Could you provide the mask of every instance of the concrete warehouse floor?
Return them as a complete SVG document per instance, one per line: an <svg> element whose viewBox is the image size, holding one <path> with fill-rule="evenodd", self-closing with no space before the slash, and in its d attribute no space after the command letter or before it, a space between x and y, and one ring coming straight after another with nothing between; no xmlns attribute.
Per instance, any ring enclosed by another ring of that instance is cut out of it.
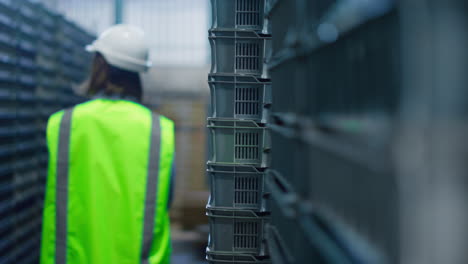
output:
<svg viewBox="0 0 468 264"><path fill-rule="evenodd" d="M188 231L183 230L179 225L173 224L171 231L172 233L172 251L171 264L197 264L206 263L205 256L205 251L207 243L208 235L208 226L202 226L194 230Z"/></svg>

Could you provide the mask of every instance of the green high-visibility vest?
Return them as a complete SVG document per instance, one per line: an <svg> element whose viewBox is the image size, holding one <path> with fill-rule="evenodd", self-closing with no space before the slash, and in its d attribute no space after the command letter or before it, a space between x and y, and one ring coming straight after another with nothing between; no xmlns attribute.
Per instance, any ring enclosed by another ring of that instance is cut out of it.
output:
<svg viewBox="0 0 468 264"><path fill-rule="evenodd" d="M170 228L167 208L170 183L170 175L174 154L174 126L171 120L153 113L143 106L133 102L122 100L96 99L67 110L61 111L50 117L47 129L47 140L49 152L49 164L43 220L43 226L40 264L157 264L170 262Z"/></svg>

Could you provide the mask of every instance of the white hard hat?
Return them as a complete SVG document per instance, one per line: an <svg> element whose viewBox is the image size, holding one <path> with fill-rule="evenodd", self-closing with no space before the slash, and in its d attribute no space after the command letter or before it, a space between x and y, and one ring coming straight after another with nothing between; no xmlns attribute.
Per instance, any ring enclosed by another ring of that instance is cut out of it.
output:
<svg viewBox="0 0 468 264"><path fill-rule="evenodd" d="M144 32L140 29L134 26L124 24L120 24L111 27L105 31L90 45L86 46L86 50L90 52L97 52L101 53L109 64L117 68L134 72L143 72L148 70L153 65L149 59L149 48L147 44Z"/></svg>

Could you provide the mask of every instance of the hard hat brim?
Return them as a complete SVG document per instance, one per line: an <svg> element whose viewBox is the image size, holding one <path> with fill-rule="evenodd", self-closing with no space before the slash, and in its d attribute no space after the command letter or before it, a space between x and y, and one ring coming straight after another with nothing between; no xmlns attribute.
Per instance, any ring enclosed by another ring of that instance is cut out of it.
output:
<svg viewBox="0 0 468 264"><path fill-rule="evenodd" d="M86 45L85 48L86 51L91 53L96 52L96 49L94 45L92 44L88 45Z"/></svg>
<svg viewBox="0 0 468 264"><path fill-rule="evenodd" d="M147 72L153 65L151 61L141 62L143 61L136 61L130 58L116 54L111 51L97 47L94 42L86 46L85 47L85 51L92 53L99 52L103 55L107 62L116 67L132 71L139 72Z"/></svg>

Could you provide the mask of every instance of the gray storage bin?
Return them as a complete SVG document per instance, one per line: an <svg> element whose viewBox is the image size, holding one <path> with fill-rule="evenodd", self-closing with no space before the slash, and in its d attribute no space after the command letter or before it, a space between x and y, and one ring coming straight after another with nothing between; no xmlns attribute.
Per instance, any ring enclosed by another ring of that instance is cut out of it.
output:
<svg viewBox="0 0 468 264"><path fill-rule="evenodd" d="M267 203L266 199L268 195L265 189L265 174L263 170L260 170L252 166L225 166L209 165L207 172L210 178L211 188L211 193L207 208L216 209L226 209L251 210L259 212L263 212L267 210Z"/></svg>
<svg viewBox="0 0 468 264"><path fill-rule="evenodd" d="M211 0L213 13L212 14L213 22L212 29L241 29L261 31L264 33L268 33L267 23L264 18L265 0Z"/></svg>
<svg viewBox="0 0 468 264"><path fill-rule="evenodd" d="M287 175L282 175L277 172L272 170L268 170L267 175L267 186L271 193L271 220L266 228L266 234L267 244L271 259L273 264L291 264L314 263L343 263L341 262L325 262L316 249L317 245L312 245L305 234L299 223L298 205L300 201L299 197L287 180Z"/></svg>
<svg viewBox="0 0 468 264"><path fill-rule="evenodd" d="M267 228L267 242L272 258L281 254L281 259L288 260L283 263L297 263L294 259L296 258L295 253L296 242L300 234L297 221L297 205L299 201L299 198L292 188L291 185L284 176L273 170L267 170L266 182L268 190L271 192L271 220ZM282 262L273 262L277 264Z"/></svg>
<svg viewBox="0 0 468 264"><path fill-rule="evenodd" d="M26 22L31 24L32 25L36 25L36 24L39 20L40 19L39 14L37 11L39 7L39 5L38 4L31 1L23 0L19 0L21 1L14 1L18 12L19 12L20 18L21 19Z"/></svg>
<svg viewBox="0 0 468 264"><path fill-rule="evenodd" d="M315 130L311 131L305 131L304 133L315 137L307 144L309 153L305 156L308 160L310 177L307 183L308 188L302 188L307 191L306 197L310 202L319 207L335 213L336 217L348 224L361 236L363 236L379 248L384 250L389 258L388 263L396 263L399 250L398 224L399 212L397 180L392 164L392 154L391 141L385 138L387 129L379 130L375 128L366 128L363 121L360 125L358 120L354 120L353 132L345 132L341 129L330 126L325 128L332 133L339 134L335 136L322 135ZM298 185L300 175L296 175L295 185Z"/></svg>
<svg viewBox="0 0 468 264"><path fill-rule="evenodd" d="M399 16L395 10L385 15L371 20L340 36L337 41L332 44L324 46L317 51L311 50L308 55L304 57L305 61L302 66L309 73L303 81L297 85L295 89L297 94L303 94L305 98L313 98L312 103L313 107L297 110L300 114L311 116L324 113L329 113L348 115L361 115L371 112L397 114L402 93L400 71L401 57L397 54L401 54Z"/></svg>
<svg viewBox="0 0 468 264"><path fill-rule="evenodd" d="M213 254L207 253L207 255L206 259L208 263L215 264L231 263L248 264L268 264L272 262L268 259L269 258L243 254L233 254L227 255L217 254Z"/></svg>
<svg viewBox="0 0 468 264"><path fill-rule="evenodd" d="M269 132L267 128L256 123L256 122L248 120L220 119L208 118L208 125L212 141L211 148L211 156L209 164L226 165L251 165L264 168L268 166L270 146Z"/></svg>
<svg viewBox="0 0 468 264"><path fill-rule="evenodd" d="M211 91L212 105L212 117L217 118L233 118L254 120L261 123L266 123L269 109L271 105L271 83L267 80L260 79L256 77L250 76L222 75L209 75L209 83Z"/></svg>
<svg viewBox="0 0 468 264"><path fill-rule="evenodd" d="M304 11L303 8L302 1L276 0L269 0L269 2L266 9L268 18L271 20L272 35L274 36L273 41L273 49L275 53L285 48L285 47L289 47L296 43L299 38L299 25L303 16Z"/></svg>
<svg viewBox="0 0 468 264"><path fill-rule="evenodd" d="M295 191L301 195L305 196L310 193L311 193L310 186L311 177L303 175L309 175L312 169L311 166L310 154L308 145L299 136L302 131L296 128L305 121L298 116L293 114L275 114L271 116L273 122L269 124L271 141L272 142L271 163L270 169L271 169L283 176L293 186Z"/></svg>
<svg viewBox="0 0 468 264"><path fill-rule="evenodd" d="M40 19L40 23L41 27L45 28L50 31L50 33L54 34L55 33L60 16L42 4L39 4L39 7L36 11Z"/></svg>
<svg viewBox="0 0 468 264"><path fill-rule="evenodd" d="M387 162L390 155L386 139L389 128L385 125L387 120L356 118L322 117L321 119L309 120L283 116L280 121L291 127L273 125L271 135L274 148L272 155L272 164L275 171L270 170L267 174L267 186L272 198L271 201L272 223L278 230L283 226L286 231L280 232L282 240L291 241L290 232L285 226L291 226L286 217L282 220L280 215L295 217L299 197L318 207L333 211L340 220L352 225L353 229L361 234L365 234L367 238L391 255L396 255L397 238L396 234L398 209L395 204L397 200L391 168ZM298 130L294 131L288 122L295 119L302 124L314 124L307 128L303 127ZM303 230L308 231L306 226L315 222L307 221ZM304 172L311 176L304 177ZM296 195L289 195L292 191Z"/></svg>
<svg viewBox="0 0 468 264"><path fill-rule="evenodd" d="M242 211L219 209L214 210L209 208L207 210L207 216L209 217L210 233L207 249L207 253L216 254L251 254L257 256L266 256L266 247L264 239L264 228L269 219L269 215L259 214L249 210Z"/></svg>
<svg viewBox="0 0 468 264"><path fill-rule="evenodd" d="M0 248L9 249L0 254L0 263L38 263L42 203L44 190L47 168L47 151L45 141L45 130L48 118L53 112L79 102L80 98L72 93L69 80L64 80L57 68L67 68L74 65L76 72L86 72L84 65L77 67L76 58L85 55L85 50L75 50L74 61L68 61L64 67L56 58L63 51L55 40L60 17L34 1L26 0L0 0L0 63L0 83L4 84L0 90L0 100L2 104L0 111L0 158L0 193L6 202L0 202L0 231L5 238L0 243ZM83 45L77 43L74 39L75 47ZM60 79L61 86L56 85ZM23 242L19 246L18 241Z"/></svg>
<svg viewBox="0 0 468 264"><path fill-rule="evenodd" d="M209 30L209 38L211 46L212 62L211 73L233 74L254 75L266 79L268 78L265 59L268 48L270 44L271 37L263 35L253 31L241 31L235 30L227 31Z"/></svg>
<svg viewBox="0 0 468 264"><path fill-rule="evenodd" d="M295 113L306 110L302 109L315 109L316 101L315 97L311 96L316 89L314 89L315 87L306 82L308 78L312 79L313 72L308 71L304 66L307 61L302 58L297 58L293 59L283 60L281 62L275 65L270 64L270 74L272 81L272 92L273 96L272 109L273 112L288 113ZM306 91L296 92L300 89L304 89Z"/></svg>

